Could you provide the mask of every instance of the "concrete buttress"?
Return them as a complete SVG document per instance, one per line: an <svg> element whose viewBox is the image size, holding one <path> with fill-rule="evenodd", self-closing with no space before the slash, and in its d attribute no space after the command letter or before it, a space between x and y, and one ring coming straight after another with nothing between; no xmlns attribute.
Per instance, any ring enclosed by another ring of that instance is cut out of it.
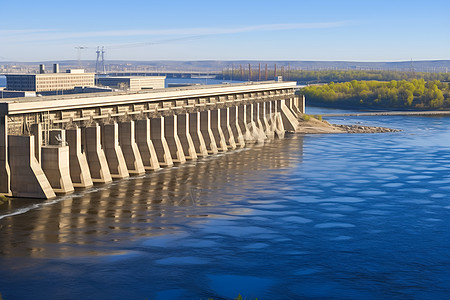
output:
<svg viewBox="0 0 450 300"><path fill-rule="evenodd" d="M288 131L295 131L298 125L298 120L297 118L288 106L286 105L285 100L278 100L277 102L282 117L284 129Z"/></svg>
<svg viewBox="0 0 450 300"><path fill-rule="evenodd" d="M253 104L250 104L246 105L246 117L247 127L249 128L251 136L253 141L263 144L265 139L265 135L261 134L260 130L257 124L256 113L257 115L257 109L256 104L251 103Z"/></svg>
<svg viewBox="0 0 450 300"><path fill-rule="evenodd" d="M275 115L274 119L275 129L275 134L276 134L278 138L283 139L285 135L284 122L283 123L282 113L280 112L276 112Z"/></svg>
<svg viewBox="0 0 450 300"><path fill-rule="evenodd" d="M150 118L150 136L155 149L160 166L172 166L173 164L172 156L164 135L164 118L162 117Z"/></svg>
<svg viewBox="0 0 450 300"><path fill-rule="evenodd" d="M258 142L263 143L267 139L267 135L265 133L265 129L262 121L262 117L260 111L262 110L262 106L261 103L254 103L253 106L253 119L256 125L258 134Z"/></svg>
<svg viewBox="0 0 450 300"><path fill-rule="evenodd" d="M230 123L231 118L230 117L230 108L222 108L224 109L220 109L220 126L222 130L227 146L230 149L236 149L237 145L236 144L232 129Z"/></svg>
<svg viewBox="0 0 450 300"><path fill-rule="evenodd" d="M136 141L143 163L145 170L156 170L160 169L160 166L158 160L157 154L150 136L150 119L146 119L142 120L135 120L135 134Z"/></svg>
<svg viewBox="0 0 450 300"><path fill-rule="evenodd" d="M267 102L263 102L265 103L259 103L260 107L259 106L260 117L265 133L267 137L267 138L272 139L274 138L274 132L271 127L268 120L267 116L270 116L270 112L268 115L267 111L268 111L267 107L271 105Z"/></svg>
<svg viewBox="0 0 450 300"><path fill-rule="evenodd" d="M74 192L74 187L71 180L69 168L69 146L64 144L58 145L48 145L42 147L41 165L44 172L49 182L55 193L60 194L65 194Z"/></svg>
<svg viewBox="0 0 450 300"><path fill-rule="evenodd" d="M220 125L221 118L223 118L219 109L215 109L210 111L210 122L211 130L213 134L216 144L218 151L226 151L229 149L228 148L223 131Z"/></svg>
<svg viewBox="0 0 450 300"><path fill-rule="evenodd" d="M177 126L178 136L182 146L184 154L186 159L190 160L194 160L197 159L197 155L193 140L190 134L189 129L189 114L185 113L177 115Z"/></svg>
<svg viewBox="0 0 450 300"><path fill-rule="evenodd" d="M238 121L238 109L235 105L235 107L232 107L228 108L229 112L229 123L228 123L231 128L233 136L235 141L236 147L242 148L245 147L245 141L242 132L241 128Z"/></svg>
<svg viewBox="0 0 450 300"><path fill-rule="evenodd" d="M248 125L247 116L247 105L241 105L237 107L238 113L238 123L242 132L243 137L246 144L249 143L254 143L255 141L254 137L252 136L251 131Z"/></svg>
<svg viewBox="0 0 450 300"><path fill-rule="evenodd" d="M35 156L34 150L35 152L34 136L13 136L8 136L9 150L9 164L11 168L11 193L13 197L25 197L32 198L51 199L56 197L55 193Z"/></svg>
<svg viewBox="0 0 450 300"><path fill-rule="evenodd" d="M122 150L119 144L119 136L118 125L115 121L113 124L105 124L101 126L101 140L110 172L112 178L120 179L129 177L129 174L125 160Z"/></svg>
<svg viewBox="0 0 450 300"><path fill-rule="evenodd" d="M119 122L119 143L122 150L128 171L131 174L140 175L145 173L145 169L135 138L135 123L136 122L132 121Z"/></svg>
<svg viewBox="0 0 450 300"><path fill-rule="evenodd" d="M201 157L205 157L208 156L208 152L203 135L200 129L200 112L195 112L193 113L189 113L189 132L191 136L195 149L197 156Z"/></svg>
<svg viewBox="0 0 450 300"><path fill-rule="evenodd" d="M206 147L207 150L209 154L217 154L218 152L217 145L213 134L211 128L211 124L210 111L209 110L200 112L200 130L203 136Z"/></svg>
<svg viewBox="0 0 450 300"><path fill-rule="evenodd" d="M100 127L97 123L95 126L86 127L82 129L82 139L89 168L92 180L95 183L107 183L112 181L111 173L110 172L104 151L101 144L101 131Z"/></svg>
<svg viewBox="0 0 450 300"><path fill-rule="evenodd" d="M168 116L164 117L164 135L167 143L170 150L170 153L172 157L172 161L175 163L183 163L187 161L185 157L184 152L182 145L178 136L177 121L177 115L172 116Z"/></svg>
<svg viewBox="0 0 450 300"><path fill-rule="evenodd" d="M69 162L70 176L74 187L82 187L84 188L93 186L93 182L90 174L89 167L87 160L86 155L82 150L82 140L81 129L77 127L69 129L65 129L66 135L66 141L69 147Z"/></svg>

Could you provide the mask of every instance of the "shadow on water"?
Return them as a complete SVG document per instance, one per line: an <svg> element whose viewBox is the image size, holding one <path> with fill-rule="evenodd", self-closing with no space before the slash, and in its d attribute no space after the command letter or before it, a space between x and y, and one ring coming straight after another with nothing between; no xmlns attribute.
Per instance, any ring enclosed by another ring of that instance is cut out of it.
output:
<svg viewBox="0 0 450 300"><path fill-rule="evenodd" d="M1 257L38 257L47 258L110 254L130 242L146 237L162 235L197 222L204 222L205 218L230 209L226 205L246 196L246 189L255 189L255 184L263 186L270 183L263 176L270 176L270 172L259 172L274 169L288 169L301 161L303 137L297 136L282 141L275 140L263 146L255 146L241 150L232 151L159 171L142 176L116 181L108 185L96 185L92 190L77 190L75 194L44 202L27 199L13 199L7 204L0 206L0 251ZM296 149L296 153L291 153L292 149Z"/></svg>

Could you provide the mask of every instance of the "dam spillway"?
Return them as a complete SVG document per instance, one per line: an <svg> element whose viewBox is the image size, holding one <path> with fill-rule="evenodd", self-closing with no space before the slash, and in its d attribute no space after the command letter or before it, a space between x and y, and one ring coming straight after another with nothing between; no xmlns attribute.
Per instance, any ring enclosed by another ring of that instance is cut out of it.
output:
<svg viewBox="0 0 450 300"><path fill-rule="evenodd" d="M181 88L174 88L136 92L123 92L41 97L33 100L22 98L11 99L0 103L0 193L10 196L50 199L59 194L71 193L76 188L88 188L97 183L108 183L115 179L121 179L207 156L244 147L253 143L263 143L268 139L284 137L285 131L294 131L297 125L297 115L304 112L304 97L295 95L296 82L267 82L229 84Z"/></svg>

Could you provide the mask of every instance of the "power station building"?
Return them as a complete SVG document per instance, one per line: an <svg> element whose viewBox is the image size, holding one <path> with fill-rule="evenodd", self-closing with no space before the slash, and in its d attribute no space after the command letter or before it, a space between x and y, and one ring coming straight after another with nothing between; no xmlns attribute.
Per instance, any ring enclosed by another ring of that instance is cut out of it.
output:
<svg viewBox="0 0 450 300"><path fill-rule="evenodd" d="M72 90L76 87L93 86L95 85L95 73L77 73L59 73L37 74L6 74L7 84L7 90L40 92L53 91Z"/></svg>
<svg viewBox="0 0 450 300"><path fill-rule="evenodd" d="M165 88L165 76L116 76L112 77L97 77L97 84L102 86L106 86L119 89L133 91L145 90L150 89L160 89Z"/></svg>
<svg viewBox="0 0 450 300"><path fill-rule="evenodd" d="M5 74L7 86L5 92L0 95L3 97L10 97L22 94L12 94L13 91L18 92L33 92L41 95L45 95L73 93L86 93L111 91L113 89L125 90L134 92L142 90L157 89L161 89L165 88L165 76L132 76L96 77L95 73L85 73L84 69L72 69L68 70L64 73L59 73L59 64L53 64L53 73L45 73L45 66L41 63L38 74ZM25 96L32 96L28 94Z"/></svg>

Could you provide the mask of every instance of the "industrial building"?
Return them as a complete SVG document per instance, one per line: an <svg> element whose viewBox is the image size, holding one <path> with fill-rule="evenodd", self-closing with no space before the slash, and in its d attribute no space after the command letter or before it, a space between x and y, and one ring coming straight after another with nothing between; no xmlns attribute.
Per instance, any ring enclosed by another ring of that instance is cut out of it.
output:
<svg viewBox="0 0 450 300"><path fill-rule="evenodd" d="M165 81L166 77L164 76L119 76L115 77L97 77L97 85L106 86L119 89L132 91L136 91L150 89L160 89L165 88Z"/></svg>
<svg viewBox="0 0 450 300"><path fill-rule="evenodd" d="M6 74L7 82L7 90L24 91L36 91L34 92L52 91L71 90L78 86L94 86L95 80L94 81L95 73L50 73L48 74Z"/></svg>
<svg viewBox="0 0 450 300"><path fill-rule="evenodd" d="M46 73L45 66L41 63L38 74L5 74L6 78L6 91L0 95L4 98L32 96L34 92L34 96L38 95L72 94L77 93L91 93L111 91L117 89L135 92L136 91L152 89L160 89L165 88L165 76L126 76L104 77L95 77L95 73L85 73L84 69L72 69L68 70L64 73L60 73L58 64L53 64L53 73Z"/></svg>
<svg viewBox="0 0 450 300"><path fill-rule="evenodd" d="M45 67L42 63L39 67L39 74L5 74L7 83L6 90L15 91L22 91L45 92L57 91L72 90L76 87L94 86L95 82L95 73L85 73L83 69L70 70L66 70L66 73L59 73L59 64L53 64L53 73L45 73Z"/></svg>
<svg viewBox="0 0 450 300"><path fill-rule="evenodd" d="M10 98L29 97L36 97L36 92L30 91L16 91L4 90L0 88L0 99L6 98Z"/></svg>

